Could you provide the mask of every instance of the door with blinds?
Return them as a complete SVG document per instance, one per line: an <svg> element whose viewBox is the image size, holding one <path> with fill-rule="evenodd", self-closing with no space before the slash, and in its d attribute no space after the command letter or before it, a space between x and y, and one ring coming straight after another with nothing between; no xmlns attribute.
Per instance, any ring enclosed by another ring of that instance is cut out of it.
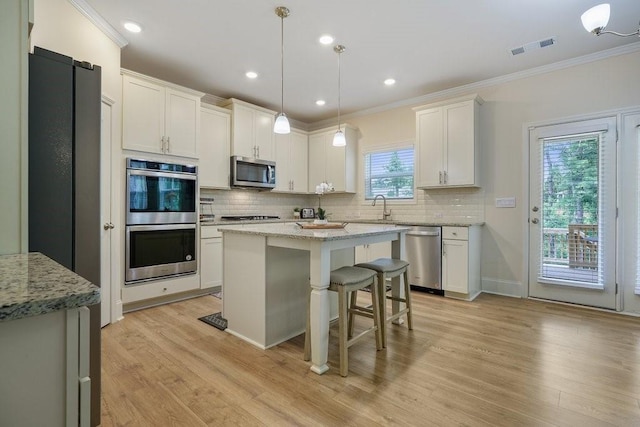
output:
<svg viewBox="0 0 640 427"><path fill-rule="evenodd" d="M529 295L533 297L610 309L616 309L615 259L616 246L616 117L606 118L531 128L529 135L530 160L529 241Z"/></svg>

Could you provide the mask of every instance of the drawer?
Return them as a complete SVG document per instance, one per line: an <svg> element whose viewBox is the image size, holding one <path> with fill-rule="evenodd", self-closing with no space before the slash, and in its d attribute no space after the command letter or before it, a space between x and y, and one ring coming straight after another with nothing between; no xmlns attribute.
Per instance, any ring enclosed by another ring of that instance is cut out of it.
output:
<svg viewBox="0 0 640 427"><path fill-rule="evenodd" d="M222 237L222 233L219 231L217 226L202 226L201 229L201 239L212 238L217 238Z"/></svg>
<svg viewBox="0 0 640 427"><path fill-rule="evenodd" d="M461 240L468 240L468 227L442 227L442 239Z"/></svg>

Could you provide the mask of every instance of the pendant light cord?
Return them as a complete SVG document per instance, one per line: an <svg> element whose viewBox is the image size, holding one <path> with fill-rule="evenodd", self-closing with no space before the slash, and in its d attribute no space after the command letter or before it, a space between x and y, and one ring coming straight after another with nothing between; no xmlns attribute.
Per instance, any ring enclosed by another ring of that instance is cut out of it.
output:
<svg viewBox="0 0 640 427"><path fill-rule="evenodd" d="M340 131L340 124L341 102L341 52L340 50L338 53L338 107L338 131Z"/></svg>
<svg viewBox="0 0 640 427"><path fill-rule="evenodd" d="M281 113L285 112L284 111L284 27L283 23L284 19L284 16L281 16Z"/></svg>

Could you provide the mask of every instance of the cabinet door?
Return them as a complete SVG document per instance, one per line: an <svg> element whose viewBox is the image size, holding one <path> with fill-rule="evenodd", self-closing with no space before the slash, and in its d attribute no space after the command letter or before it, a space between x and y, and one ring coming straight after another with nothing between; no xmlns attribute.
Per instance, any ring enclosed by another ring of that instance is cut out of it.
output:
<svg viewBox="0 0 640 427"><path fill-rule="evenodd" d="M211 288L217 286L222 286L222 270L223 266L222 259L222 238L209 238L205 239L201 239L200 264L200 288L203 289Z"/></svg>
<svg viewBox="0 0 640 427"><path fill-rule="evenodd" d="M232 155L253 158L257 155L254 149L254 128L253 124L254 116L254 111L246 107L239 105L234 105L233 110L233 124L232 147Z"/></svg>
<svg viewBox="0 0 640 427"><path fill-rule="evenodd" d="M416 114L417 122L417 135L419 151L419 162L418 187L435 187L442 186L441 175L443 172L443 146L444 142L443 121L443 112L442 108L435 108L429 110L421 111Z"/></svg>
<svg viewBox="0 0 640 427"><path fill-rule="evenodd" d="M446 143L445 159L446 169L446 185L474 185L475 134L474 123L474 100L462 103L456 104L444 108L445 137Z"/></svg>
<svg viewBox="0 0 640 427"><path fill-rule="evenodd" d="M317 134L309 136L308 153L308 187L310 193L315 193L316 186L325 180L326 176L325 165L326 165L325 150L325 134Z"/></svg>
<svg viewBox="0 0 640 427"><path fill-rule="evenodd" d="M333 147L333 136L336 132L328 132L325 137L326 169L326 178L327 182L332 183L336 191L341 192L347 191L346 172L346 147Z"/></svg>
<svg viewBox="0 0 640 427"><path fill-rule="evenodd" d="M299 193L306 193L308 190L308 136L305 134L295 132L291 132L290 134L290 178L292 182L292 191ZM277 163L276 172L280 166L280 163Z"/></svg>
<svg viewBox="0 0 640 427"><path fill-rule="evenodd" d="M468 283L469 278L468 273L469 260L468 255L468 242L461 240L452 240L444 239L442 242L442 272L443 290L467 294L469 292Z"/></svg>
<svg viewBox="0 0 640 427"><path fill-rule="evenodd" d="M272 114L259 111L254 111L254 135L255 139L254 143L257 148L257 152L256 157L267 160L275 160L275 155L273 147L274 145L274 131L273 133L274 118Z"/></svg>
<svg viewBox="0 0 640 427"><path fill-rule="evenodd" d="M197 158L197 145L199 132L200 112L200 101L197 97L168 88L167 87L166 92L165 127L165 153L173 155L186 157Z"/></svg>
<svg viewBox="0 0 640 427"><path fill-rule="evenodd" d="M154 153L163 153L164 119L165 91L163 87L144 80L135 79L129 76L123 76L123 148Z"/></svg>
<svg viewBox="0 0 640 427"><path fill-rule="evenodd" d="M224 188L229 188L230 148L230 114L206 108L201 108L201 120L199 149L200 155L199 171L198 179L201 187Z"/></svg>
<svg viewBox="0 0 640 427"><path fill-rule="evenodd" d="M290 145L292 133L288 134L276 134L274 139L275 143L276 173L276 186L275 190L285 192L291 191L291 176L292 166L290 160Z"/></svg>

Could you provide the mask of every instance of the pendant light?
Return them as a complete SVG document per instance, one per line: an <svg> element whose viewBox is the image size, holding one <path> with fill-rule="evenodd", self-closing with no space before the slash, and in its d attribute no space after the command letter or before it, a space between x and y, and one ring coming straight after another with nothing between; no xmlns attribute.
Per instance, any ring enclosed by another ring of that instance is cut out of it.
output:
<svg viewBox="0 0 640 427"><path fill-rule="evenodd" d="M279 134L290 134L290 124L284 112L284 35L283 24L284 18L288 17L290 13L288 8L282 6L276 8L275 11L276 15L281 18L281 109L280 113L276 115L273 131Z"/></svg>
<svg viewBox="0 0 640 427"><path fill-rule="evenodd" d="M338 129L334 136L333 141L333 146L340 147L346 146L346 140L345 136L340 127L340 117L341 99L340 74L340 57L342 53L346 50L345 46L341 45L334 46L334 50L338 55Z"/></svg>

